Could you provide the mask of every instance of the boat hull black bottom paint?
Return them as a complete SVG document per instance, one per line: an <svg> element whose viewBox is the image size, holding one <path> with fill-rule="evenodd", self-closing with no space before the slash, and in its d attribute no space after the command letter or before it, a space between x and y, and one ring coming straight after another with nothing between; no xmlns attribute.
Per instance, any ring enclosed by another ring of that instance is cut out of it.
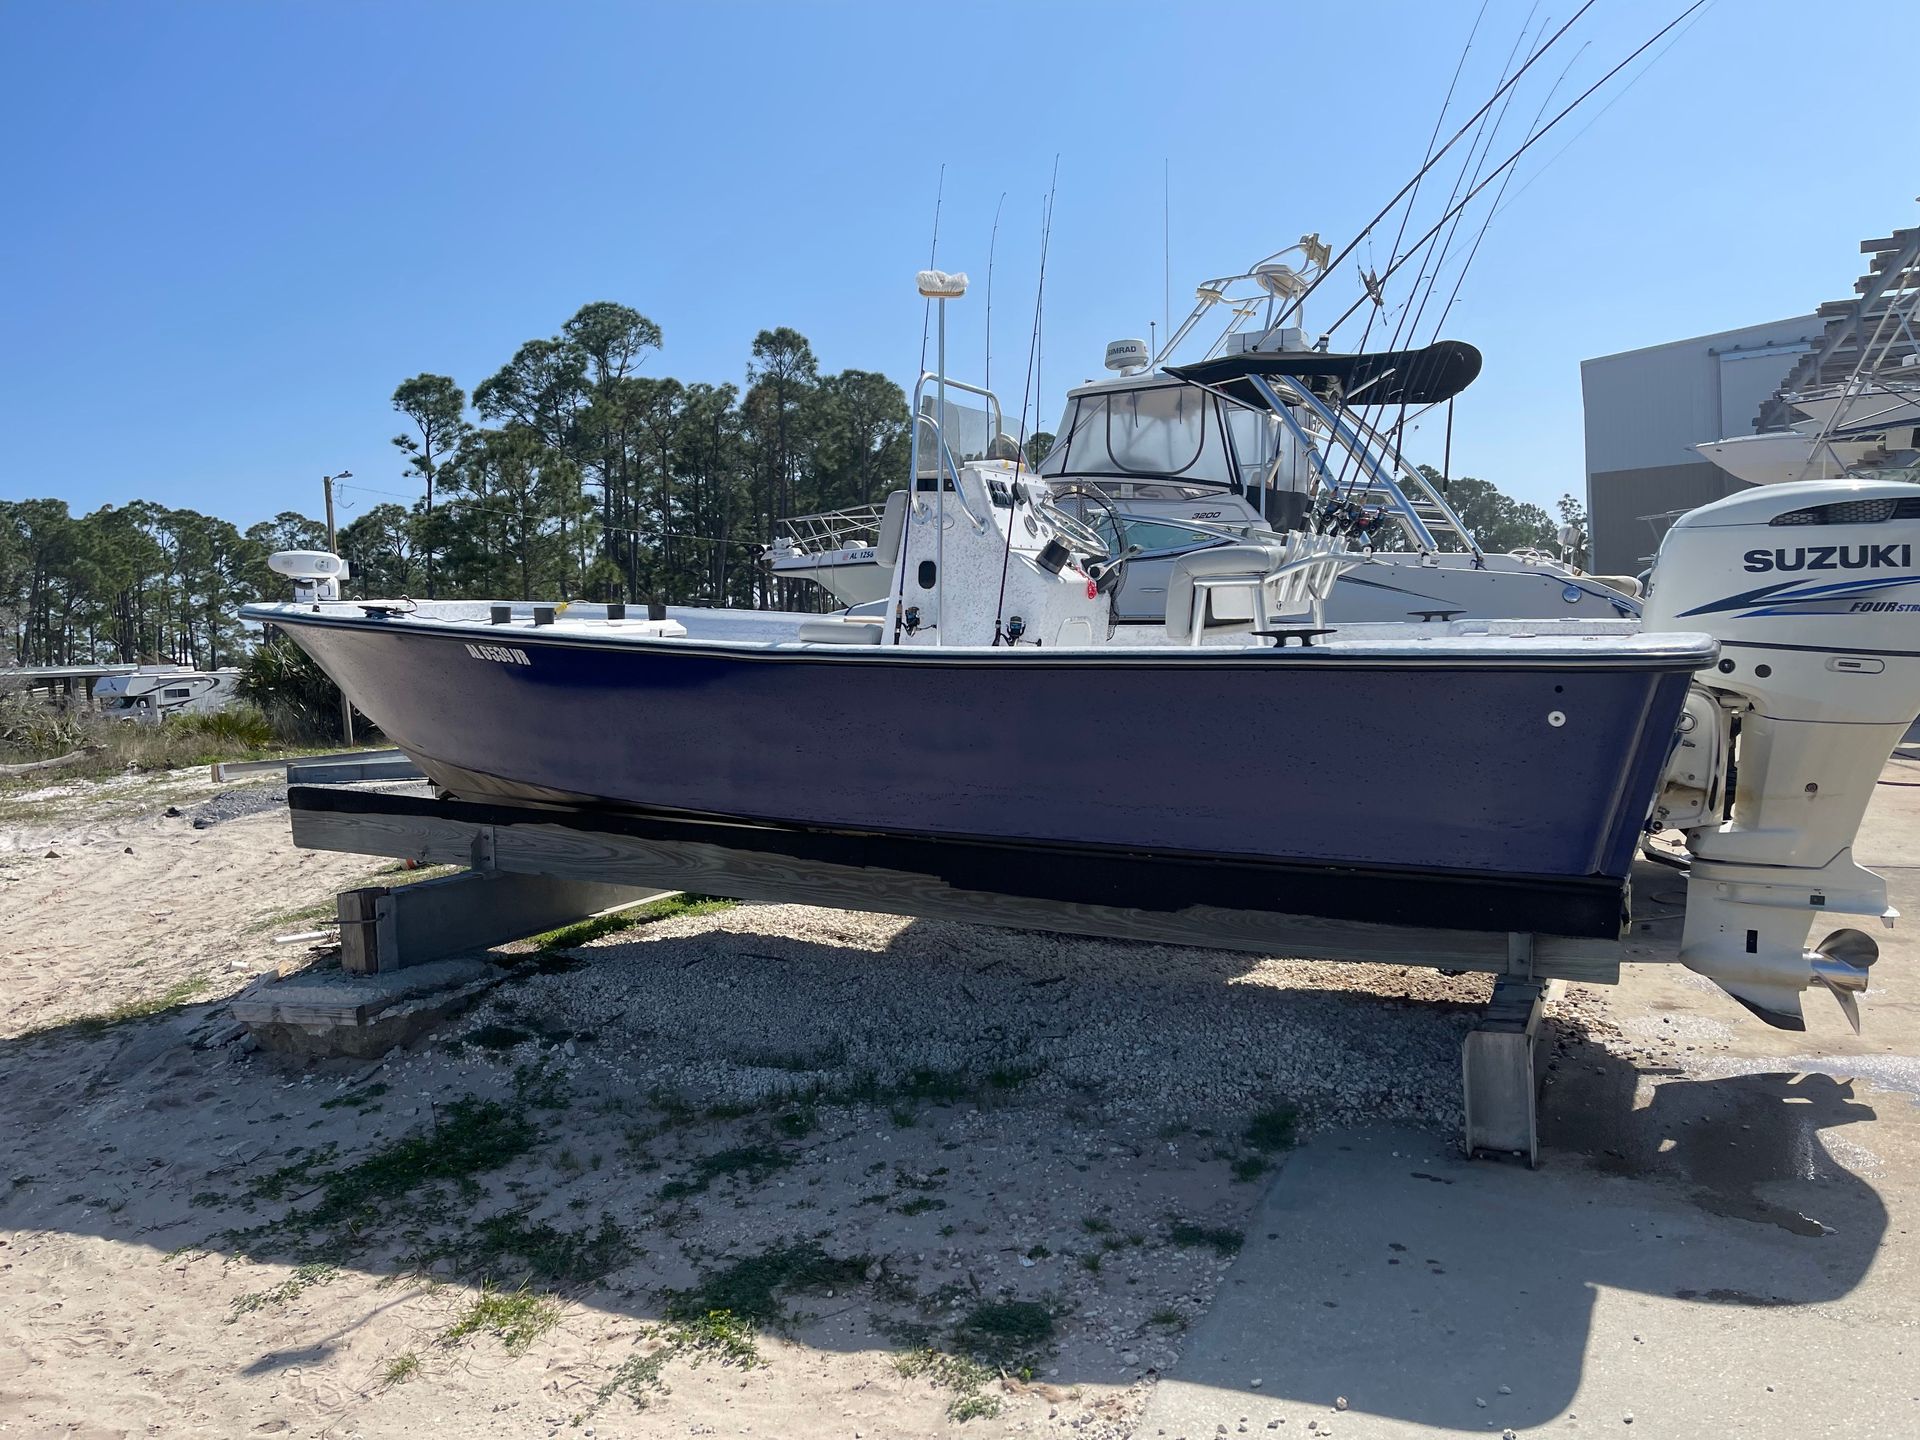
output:
<svg viewBox="0 0 1920 1440"><path fill-rule="evenodd" d="M1373 919L1393 908L1404 922L1587 935L1617 933L1624 883L1689 684L1690 665L1401 661L1276 650L899 650L888 647L768 648L542 637L519 627L493 644L484 630L415 622L318 619L285 626L362 709L443 788L468 796L574 801L598 807L843 836L877 847L937 841L995 857L997 889L1037 886L1071 854L1102 857L1081 884L1127 884L1137 905L1173 864L1249 866L1241 882L1285 887L1289 912ZM1604 925L1591 906L1519 903L1520 893L1586 895L1606 892ZM1486 903L1433 900L1482 884ZM1426 901L1395 898L1403 885Z"/></svg>
<svg viewBox="0 0 1920 1440"><path fill-rule="evenodd" d="M439 818L476 826L537 825L667 844L709 845L786 864L813 864L921 875L961 892L1009 895L1057 903L1175 914L1196 908L1468 931L1508 930L1613 940L1622 932L1626 884L1608 877L1489 876L1428 870L1398 872L1337 865L1288 865L1225 857L995 842L915 835L842 832L735 822L705 817L368 792L328 786L294 786L288 793L293 810L347 816Z"/></svg>

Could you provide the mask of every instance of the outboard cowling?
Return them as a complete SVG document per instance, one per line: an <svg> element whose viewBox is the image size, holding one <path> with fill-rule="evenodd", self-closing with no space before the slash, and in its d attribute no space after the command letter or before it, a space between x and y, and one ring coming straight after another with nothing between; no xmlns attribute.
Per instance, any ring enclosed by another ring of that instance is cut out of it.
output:
<svg viewBox="0 0 1920 1440"><path fill-rule="evenodd" d="M1694 510L1677 521L1661 545L1643 618L1646 630L1707 630L1722 643L1717 667L1701 675L1656 817L1685 831L1692 859L1681 959L1774 1025L1804 1029L1800 993L1816 983L1832 991L1858 1027L1853 996L1864 988L1877 948L1868 934L1843 923L1809 949L1809 926L1823 916L1895 918L1882 878L1853 861L1852 844L1887 758L1920 711L1920 489L1897 481L1812 481L1757 488Z"/></svg>

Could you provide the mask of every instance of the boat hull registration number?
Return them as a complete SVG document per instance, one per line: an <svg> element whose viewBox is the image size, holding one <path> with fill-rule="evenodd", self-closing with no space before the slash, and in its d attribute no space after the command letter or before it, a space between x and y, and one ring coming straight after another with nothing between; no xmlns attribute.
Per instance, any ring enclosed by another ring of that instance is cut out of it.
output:
<svg viewBox="0 0 1920 1440"><path fill-rule="evenodd" d="M531 664L528 654L521 648L487 644L467 643L465 647L468 654L472 657L504 664L527 666Z"/></svg>

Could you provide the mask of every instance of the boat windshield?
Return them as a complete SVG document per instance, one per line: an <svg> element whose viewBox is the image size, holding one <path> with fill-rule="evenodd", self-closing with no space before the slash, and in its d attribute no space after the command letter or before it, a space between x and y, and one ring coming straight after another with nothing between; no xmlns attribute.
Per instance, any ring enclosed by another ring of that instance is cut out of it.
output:
<svg viewBox="0 0 1920 1440"><path fill-rule="evenodd" d="M1145 518L1119 513L1110 513L1100 518L1097 527L1108 541L1111 553L1121 553L1129 547L1137 547L1141 555L1181 552L1228 542L1234 536L1221 528L1188 524L1156 518Z"/></svg>
<svg viewBox="0 0 1920 1440"><path fill-rule="evenodd" d="M1149 477L1225 488L1236 484L1234 448L1223 425L1218 398L1193 386L1173 383L1094 391L1072 398L1058 438L1039 468L1045 476Z"/></svg>

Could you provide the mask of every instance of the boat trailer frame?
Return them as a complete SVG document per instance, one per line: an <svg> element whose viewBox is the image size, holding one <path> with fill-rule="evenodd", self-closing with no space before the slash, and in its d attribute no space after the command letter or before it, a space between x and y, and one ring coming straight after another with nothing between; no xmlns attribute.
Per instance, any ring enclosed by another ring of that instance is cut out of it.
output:
<svg viewBox="0 0 1920 1440"><path fill-rule="evenodd" d="M1626 944L1619 940L1401 926L1206 905L1170 910L1078 903L974 889L926 874L612 827L587 812L524 803L440 798L404 760L352 770L334 760L289 766L292 839L298 847L461 867L454 875L407 885L362 887L337 896L343 967L352 975L374 976L515 940L649 897L686 890L757 902L795 903L988 925L1311 959L1358 961L1490 973L1497 979L1484 1020L1467 1038L1462 1053L1466 1151L1516 1154L1538 1163L1537 1099L1544 999L1553 982L1616 983ZM688 834L712 833L705 821Z"/></svg>

